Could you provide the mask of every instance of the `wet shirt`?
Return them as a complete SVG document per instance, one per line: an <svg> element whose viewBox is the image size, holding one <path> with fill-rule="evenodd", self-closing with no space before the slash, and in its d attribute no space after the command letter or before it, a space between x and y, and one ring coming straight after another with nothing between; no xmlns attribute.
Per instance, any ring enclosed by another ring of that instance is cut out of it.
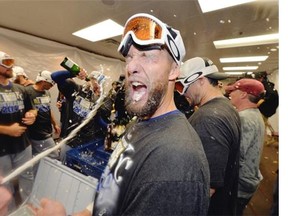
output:
<svg viewBox="0 0 288 216"><path fill-rule="evenodd" d="M200 139L183 114L179 111L175 111L146 121L141 121L129 127L125 135L111 155L107 166L99 182L97 190L97 196L95 200L93 215L202 215L206 215L209 203L209 175L208 164L201 143Z"/></svg>
<svg viewBox="0 0 288 216"><path fill-rule="evenodd" d="M10 125L16 123L22 124L22 119L27 111L33 108L33 106L23 86L9 82L9 86L4 86L0 85L0 125ZM2 134L0 134L0 156L18 153L24 150L29 144L26 132L22 136L18 137L13 137Z"/></svg>
<svg viewBox="0 0 288 216"><path fill-rule="evenodd" d="M29 132L28 134L29 138L36 140L41 140L46 139L50 137L52 137L52 132L53 132L51 120L51 96L49 92L50 91L38 91L34 89L32 85L26 87L26 91L27 91L29 96L38 112L37 117L33 125L29 126Z"/></svg>
<svg viewBox="0 0 288 216"><path fill-rule="evenodd" d="M209 209L209 215L215 215L219 214L226 215L234 215L236 205L239 164L239 156L241 131L240 118L238 113L227 98L222 97L220 98L215 98L207 102L196 111L192 115L189 119L189 121L200 137L209 163L211 183L211 188L216 189L216 193L212 196Z"/></svg>
<svg viewBox="0 0 288 216"><path fill-rule="evenodd" d="M258 109L247 109L240 112L241 123L242 133L240 148L240 166L239 175L238 196L244 198L250 198L256 190L260 182L263 178L259 168L261 156L263 148L264 141L265 125L261 114Z"/></svg>

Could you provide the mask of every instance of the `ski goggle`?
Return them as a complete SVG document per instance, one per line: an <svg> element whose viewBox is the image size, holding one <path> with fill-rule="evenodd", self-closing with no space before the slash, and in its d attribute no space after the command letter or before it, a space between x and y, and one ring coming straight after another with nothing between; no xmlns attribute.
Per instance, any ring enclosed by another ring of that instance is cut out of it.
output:
<svg viewBox="0 0 288 216"><path fill-rule="evenodd" d="M200 77L201 75L203 78L203 72L200 71L200 72L193 73L192 75L185 78L178 78L175 83L175 88L181 95L185 94L190 85L197 81Z"/></svg>
<svg viewBox="0 0 288 216"><path fill-rule="evenodd" d="M6 59L2 59L0 65L1 65L6 68L9 69L13 67L14 65L14 59L12 58L8 58Z"/></svg>
<svg viewBox="0 0 288 216"><path fill-rule="evenodd" d="M148 14L136 14L127 21L125 25L123 36L121 43L119 46L118 50L123 56L127 55L131 45L134 43L140 46L144 49L149 50L150 45L153 49L153 45L165 45L165 46L177 64L180 65L186 53L185 49L184 44L179 31L171 28L156 18Z"/></svg>

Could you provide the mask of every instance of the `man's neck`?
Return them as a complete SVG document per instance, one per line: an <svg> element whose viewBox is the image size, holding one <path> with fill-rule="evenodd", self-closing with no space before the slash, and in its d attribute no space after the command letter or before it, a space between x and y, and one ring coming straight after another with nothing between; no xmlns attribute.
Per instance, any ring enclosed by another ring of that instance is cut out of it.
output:
<svg viewBox="0 0 288 216"><path fill-rule="evenodd" d="M242 103L241 101L241 105L240 103L236 108L238 112L248 109L253 109L257 108L257 104L253 103L249 101L243 101Z"/></svg>
<svg viewBox="0 0 288 216"><path fill-rule="evenodd" d="M7 86L9 83L9 79L5 77L1 76L0 77L0 84L3 86Z"/></svg>
<svg viewBox="0 0 288 216"><path fill-rule="evenodd" d="M224 97L224 96L221 91L220 89L214 89L212 90L211 88L211 92L209 89L206 93L201 100L201 101L199 106L201 106L208 102L209 101L215 98L217 98Z"/></svg>

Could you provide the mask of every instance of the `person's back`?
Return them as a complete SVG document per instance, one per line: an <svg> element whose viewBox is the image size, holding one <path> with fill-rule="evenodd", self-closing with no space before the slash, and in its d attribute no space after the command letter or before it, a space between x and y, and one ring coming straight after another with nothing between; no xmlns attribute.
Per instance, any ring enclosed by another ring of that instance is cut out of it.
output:
<svg viewBox="0 0 288 216"><path fill-rule="evenodd" d="M242 144L241 148L243 152L240 157L239 183L238 192L239 190L238 196L243 197L250 197L252 191L256 191L257 188L260 182L263 178L259 168L260 161L263 147L265 126L261 114L258 109L247 109L239 112L241 120L242 130L243 135L241 140L241 144Z"/></svg>
<svg viewBox="0 0 288 216"><path fill-rule="evenodd" d="M241 132L240 155L239 183L238 186L237 211L237 215L242 215L246 206L259 186L260 182L263 178L259 169L261 156L264 142L265 125L261 114L257 106L257 104L264 94L265 89L262 83L253 79L240 79L232 85L227 86L225 90L229 94L231 102L236 108L239 113L241 121Z"/></svg>
<svg viewBox="0 0 288 216"><path fill-rule="evenodd" d="M209 164L211 180L210 181L210 187L216 189L215 193L212 196L210 202L208 215L235 215L236 209L237 191L239 164L240 129L240 119L236 110L226 98L216 98L209 101L199 108L189 119L190 124L194 127L201 139Z"/></svg>
<svg viewBox="0 0 288 216"><path fill-rule="evenodd" d="M185 61L181 68L181 74L175 89L182 89L181 93L188 98L192 106L198 107L189 119L189 121L200 137L209 164L210 174L210 202L208 215L236 215L237 188L239 165L240 130L240 120L239 115L236 110L231 104L228 99L224 97L218 85L218 81L227 77L223 73L219 73L217 68L212 61L206 58L196 57ZM194 81L189 77L195 77ZM184 88L180 88L182 84ZM188 83L186 85L182 83Z"/></svg>

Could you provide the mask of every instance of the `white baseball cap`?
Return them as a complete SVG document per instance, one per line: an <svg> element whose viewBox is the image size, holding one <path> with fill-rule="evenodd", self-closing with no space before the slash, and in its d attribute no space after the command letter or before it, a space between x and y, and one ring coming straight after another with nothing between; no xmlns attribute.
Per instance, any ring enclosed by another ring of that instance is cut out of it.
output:
<svg viewBox="0 0 288 216"><path fill-rule="evenodd" d="M104 74L102 72L95 70L96 71L92 71L89 75L88 78L97 80L98 84L101 84L106 78Z"/></svg>
<svg viewBox="0 0 288 216"><path fill-rule="evenodd" d="M200 78L202 77L206 77L217 80L222 80L228 78L228 76L224 73L219 71L217 67L210 59L202 57L194 57L184 62L180 69L180 75L177 80L175 84L176 89L180 94L184 94L188 88L190 84L194 83L196 81Z"/></svg>
<svg viewBox="0 0 288 216"><path fill-rule="evenodd" d="M46 70L44 70L40 72L39 73L36 78L36 83L41 81L45 81L53 85L56 83L52 80L51 76L51 72Z"/></svg>
<svg viewBox="0 0 288 216"><path fill-rule="evenodd" d="M23 68L19 66L13 66L13 68L12 69L15 75L15 76L22 75L26 78L28 78L28 75L25 73Z"/></svg>

